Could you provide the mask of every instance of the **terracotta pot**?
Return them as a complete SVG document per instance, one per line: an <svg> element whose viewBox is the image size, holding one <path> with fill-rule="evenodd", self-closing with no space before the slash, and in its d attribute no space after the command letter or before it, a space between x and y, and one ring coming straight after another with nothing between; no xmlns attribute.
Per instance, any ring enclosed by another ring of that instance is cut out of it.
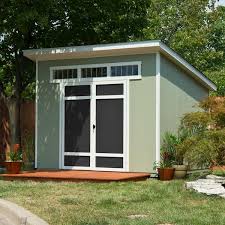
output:
<svg viewBox="0 0 225 225"><path fill-rule="evenodd" d="M172 180L174 175L174 170L176 169L172 168L157 168L159 176L159 179L162 181Z"/></svg>
<svg viewBox="0 0 225 225"><path fill-rule="evenodd" d="M223 165L221 166L212 166L211 165L210 170L215 171L225 171L225 166Z"/></svg>
<svg viewBox="0 0 225 225"><path fill-rule="evenodd" d="M5 164L6 169L7 173L12 174L16 174L20 173L22 164L22 161L10 162L12 161L6 161Z"/></svg>
<svg viewBox="0 0 225 225"><path fill-rule="evenodd" d="M186 165L174 165L173 168L175 169L174 176L175 179L181 179L185 178L186 174L187 176L187 172L188 166Z"/></svg>

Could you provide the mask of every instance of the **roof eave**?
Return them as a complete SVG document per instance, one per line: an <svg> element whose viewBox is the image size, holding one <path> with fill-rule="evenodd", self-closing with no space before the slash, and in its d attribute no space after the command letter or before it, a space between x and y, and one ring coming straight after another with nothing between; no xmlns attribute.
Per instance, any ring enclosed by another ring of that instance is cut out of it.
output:
<svg viewBox="0 0 225 225"><path fill-rule="evenodd" d="M202 84L210 90L214 91L218 90L217 89L216 85L203 74L194 67L166 45L160 41L150 41L123 43L109 44L97 45L81 46L69 47L53 48L28 50L24 50L24 56L34 61L44 61L53 60L68 59L83 58L98 57L117 56L121 55L142 54L148 53L159 52L165 55L173 61L178 65L188 72Z"/></svg>

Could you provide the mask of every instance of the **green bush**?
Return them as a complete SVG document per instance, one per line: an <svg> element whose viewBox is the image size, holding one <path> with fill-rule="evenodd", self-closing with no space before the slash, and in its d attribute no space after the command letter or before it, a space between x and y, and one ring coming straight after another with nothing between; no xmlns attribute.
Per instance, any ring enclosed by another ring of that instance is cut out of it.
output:
<svg viewBox="0 0 225 225"><path fill-rule="evenodd" d="M178 151L183 152L184 152L184 157L190 166L204 167L208 167L215 164L220 165L225 164L225 129L221 129L223 130L212 130L206 131L200 134L195 135L187 138L181 143L177 146Z"/></svg>
<svg viewBox="0 0 225 225"><path fill-rule="evenodd" d="M185 130L189 133L188 137L189 136L193 134L204 132L213 122L209 113L205 112L193 112L185 114L181 120L180 131Z"/></svg>

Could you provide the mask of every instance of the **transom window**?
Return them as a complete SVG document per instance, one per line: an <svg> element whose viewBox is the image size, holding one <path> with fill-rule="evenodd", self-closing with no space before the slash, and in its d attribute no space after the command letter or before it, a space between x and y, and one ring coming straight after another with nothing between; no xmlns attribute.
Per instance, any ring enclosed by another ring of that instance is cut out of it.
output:
<svg viewBox="0 0 225 225"><path fill-rule="evenodd" d="M58 82L77 79L98 79L102 78L109 79L110 77L114 78L119 77L130 77L127 79L140 79L141 75L141 62L139 61L137 62L123 62L104 64L82 65L57 67L53 67L49 70L51 70L51 81L54 82Z"/></svg>
<svg viewBox="0 0 225 225"><path fill-rule="evenodd" d="M138 65L127 65L123 66L111 66L111 76L129 76L138 75Z"/></svg>
<svg viewBox="0 0 225 225"><path fill-rule="evenodd" d="M107 67L98 67L94 68L81 68L81 77L84 78L100 77L106 77L107 75Z"/></svg>
<svg viewBox="0 0 225 225"><path fill-rule="evenodd" d="M53 79L73 79L77 78L77 69L55 69L57 70L53 70Z"/></svg>

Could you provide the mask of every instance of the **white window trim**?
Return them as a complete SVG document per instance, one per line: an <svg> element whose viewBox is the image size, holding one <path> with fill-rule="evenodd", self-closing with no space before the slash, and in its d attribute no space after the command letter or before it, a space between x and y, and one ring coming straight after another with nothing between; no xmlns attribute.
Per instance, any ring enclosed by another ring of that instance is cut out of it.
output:
<svg viewBox="0 0 225 225"><path fill-rule="evenodd" d="M94 64L88 64L76 65L64 66L60 66L50 67L50 83L75 83L83 81L103 81L107 80L108 81L112 80L112 81L116 80L127 79L133 80L140 79L142 78L141 73L142 62L140 61L132 61L130 62L122 62L114 63ZM130 65L138 65L138 75L122 76L118 76L112 77L111 74L111 67L114 66L128 66ZM81 78L81 69L84 68L97 68L99 67L107 67L107 76L105 77L83 78ZM53 79L53 71L56 70L62 70L64 69L77 69L77 78L67 79Z"/></svg>

